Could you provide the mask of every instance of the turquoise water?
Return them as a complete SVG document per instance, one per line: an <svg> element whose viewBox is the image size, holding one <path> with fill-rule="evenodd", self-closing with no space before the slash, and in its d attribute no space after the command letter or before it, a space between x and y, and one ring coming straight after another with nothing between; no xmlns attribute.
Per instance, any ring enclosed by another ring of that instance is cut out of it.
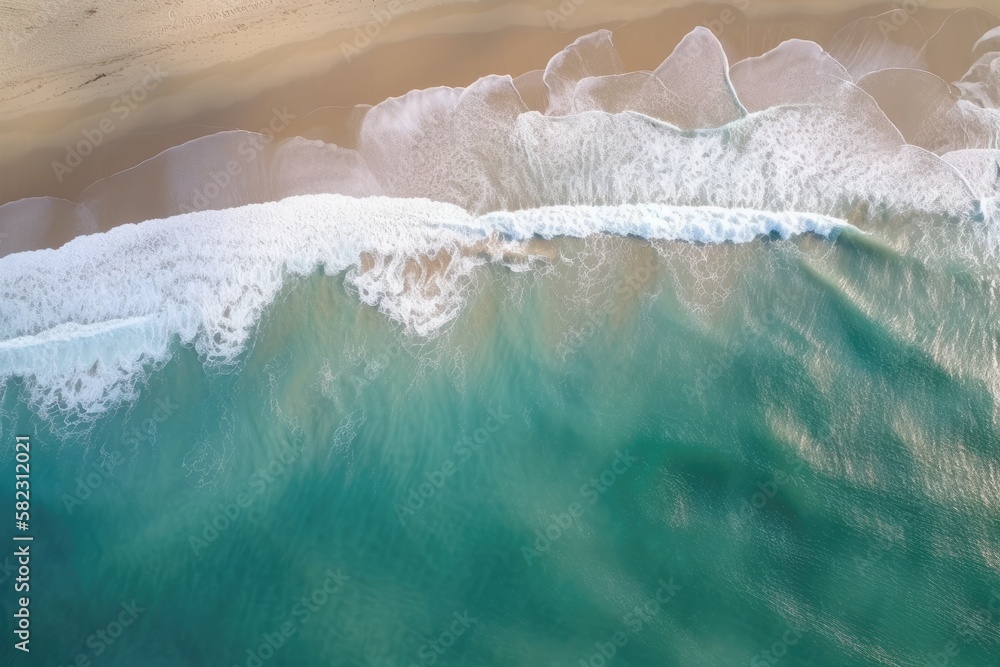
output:
<svg viewBox="0 0 1000 667"><path fill-rule="evenodd" d="M189 347L175 342L170 359L150 371L136 398L82 425L48 422L29 409L22 380L9 380L3 399L2 437L28 433L32 441L32 651L29 659L2 642L2 664L141 666L220 665L594 665L991 665L1000 655L1000 467L995 280L943 261L926 261L851 231L831 240L810 236L711 246L604 237L556 242L562 258L526 274L491 265L481 269L457 318L437 338L418 337L359 300L341 276L318 274L286 282L236 364L212 366ZM13 453L4 447L4 474L13 479ZM13 614L13 595L4 594L4 614Z"/></svg>

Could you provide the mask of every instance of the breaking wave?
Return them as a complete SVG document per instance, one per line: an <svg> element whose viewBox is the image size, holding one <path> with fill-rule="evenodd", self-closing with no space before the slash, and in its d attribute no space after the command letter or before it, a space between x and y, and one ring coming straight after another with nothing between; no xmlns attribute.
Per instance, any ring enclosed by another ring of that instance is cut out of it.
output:
<svg viewBox="0 0 1000 667"><path fill-rule="evenodd" d="M532 254L531 239L622 234L657 241L709 244L746 243L764 234L788 238L808 232L830 238L852 225L891 245L900 220L933 229L950 224L979 256L992 252L1000 178L1000 112L995 107L1000 55L988 48L998 31L986 34L974 47L975 63L954 85L918 67L929 51L897 65L905 50L852 51L840 61L816 43L792 39L763 55L730 65L723 47L709 29L691 31L654 72L626 72L607 30L582 37L551 59L547 69L518 77L488 76L466 87L420 90L356 111L356 145L348 147L297 137L264 145L253 133L232 130L192 141L88 187L79 203L43 198L0 205L0 230L7 234L0 266L0 381L22 376L40 413L69 410L92 415L129 398L144 367L167 357L172 339L193 346L208 364L233 362L245 348L253 328L288 277L312 272L341 273L361 301L379 309L416 336L435 336L459 313L478 266L492 262L519 269L543 259ZM76 237L58 249L27 252L53 231Z"/></svg>

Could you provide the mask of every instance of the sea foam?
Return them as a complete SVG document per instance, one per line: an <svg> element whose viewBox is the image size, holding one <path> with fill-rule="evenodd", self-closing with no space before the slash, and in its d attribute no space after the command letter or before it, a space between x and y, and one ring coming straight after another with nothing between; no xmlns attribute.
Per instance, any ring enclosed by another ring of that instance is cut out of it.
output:
<svg viewBox="0 0 1000 667"><path fill-rule="evenodd" d="M812 212L841 218L868 211L877 223L883 213L973 217L985 209L962 173L938 155L959 150L996 148L1000 122L991 91L996 90L995 53L986 51L955 86L964 95L957 99L939 75L910 69L934 58L947 35L967 33L957 19L944 26L921 54L910 24L863 50L853 47L876 29L879 21L865 20L844 29L826 51L812 41L790 40L767 53L729 65L725 51L710 30L694 29L653 72L626 72L608 31L585 35L553 57L547 68L517 77L489 75L461 88L440 87L417 91L354 111L356 144L346 147L298 136L277 142L246 131L223 132L187 142L87 188L79 205L41 199L0 206L0 232L9 234L0 255L39 245L39 229L52 228L55 216L76 233L109 229L118 225L193 211L230 208L306 194L425 198L454 204L474 214L564 205L660 204Z"/></svg>
<svg viewBox="0 0 1000 667"><path fill-rule="evenodd" d="M661 205L563 206L474 216L454 204L387 197L357 198L338 195L306 195L224 211L208 211L117 227L105 233L79 237L58 249L20 253L0 259L0 381L14 375L28 377L32 403L43 414L62 408L95 414L128 396L142 366L167 359L172 339L194 347L208 365L232 363L243 352L263 310L290 276L303 276L320 269L331 275L345 272L345 280L361 301L380 310L415 335L434 336L459 313L477 266L526 252L525 243L530 238L608 234L708 243L747 242L759 235L834 234L848 223L823 215Z"/></svg>
<svg viewBox="0 0 1000 667"><path fill-rule="evenodd" d="M57 250L16 253L0 258L0 379L24 376L33 403L42 414L65 408L92 415L127 398L144 368L166 359L173 340L192 346L208 364L231 364L245 350L253 329L288 277L314 273L341 274L359 299L419 336L435 336L458 315L480 265L495 261L522 271L530 239L605 234L708 244L743 243L761 235L834 234L850 219L868 232L891 218L971 223L968 245L984 256L975 242L997 225L996 146L1000 125L991 90L996 78L989 34L975 46L976 63L956 86L963 98L955 99L937 74L894 68L930 66L950 34L972 43L967 25L952 20L929 42L911 22L885 40L870 39L886 16L858 21L836 35L827 52L814 43L794 39L759 57L729 65L726 53L710 30L696 29L653 72L626 72L608 31L583 36L553 58L546 69L517 77L488 75L466 87L419 90L355 111L356 146L348 147L297 137L269 144L222 178L228 160L261 143L247 131L225 132L192 141L88 187L81 203L38 199L0 206L0 233L10 233L4 253L37 243L39 232L62 223L81 235ZM932 92L917 117L893 103L912 81ZM132 194L154 183L155 198Z"/></svg>

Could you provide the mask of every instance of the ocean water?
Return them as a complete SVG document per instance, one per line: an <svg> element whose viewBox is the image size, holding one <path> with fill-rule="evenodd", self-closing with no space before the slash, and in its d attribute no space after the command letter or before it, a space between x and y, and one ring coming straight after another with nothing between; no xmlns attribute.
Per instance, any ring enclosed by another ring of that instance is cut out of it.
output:
<svg viewBox="0 0 1000 667"><path fill-rule="evenodd" d="M463 91L419 91L370 110L358 149L379 191L346 195L336 188L232 208L181 213L76 239L62 248L0 258L0 436L31 436L31 657L3 642L2 664L159 666L666 665L992 665L1000 660L1000 301L992 148L939 156L904 141L869 97L846 78L752 113L739 103L724 66L710 104L732 103L717 127L691 131L654 116L648 80L588 69L587 104L622 84L647 104L644 112L578 109L558 56L544 75L554 103L547 114L504 105L519 95L511 79L488 78ZM704 30L679 46L714 53ZM605 53L607 33L569 46ZM447 155L427 139L437 132L460 148ZM15 556L4 556L0 576L13 585ZM4 470L13 481L15 452L3 447ZM789 57L830 58L793 45ZM5 593L0 606L10 619L17 603Z"/></svg>

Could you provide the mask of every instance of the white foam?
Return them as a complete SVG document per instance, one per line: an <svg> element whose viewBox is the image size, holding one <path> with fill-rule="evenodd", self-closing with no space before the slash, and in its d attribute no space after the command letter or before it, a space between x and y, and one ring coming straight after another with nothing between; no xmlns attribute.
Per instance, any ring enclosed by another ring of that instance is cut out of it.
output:
<svg viewBox="0 0 1000 667"><path fill-rule="evenodd" d="M523 157L515 164L531 200L537 205L614 205L622 203L659 203L690 206L715 206L776 211L810 211L845 218L854 206L864 202L877 209L961 216L974 209L974 195L956 170L929 152L907 145L870 97L847 83L844 104L837 108L809 105L775 107L717 129L687 133L636 113L606 114L596 111L557 119L528 112L519 116L514 135Z"/></svg>
<svg viewBox="0 0 1000 667"><path fill-rule="evenodd" d="M415 92L371 109L362 126L358 150L388 197L422 197L453 203L473 213L562 205L606 205L653 203L689 206L707 205L778 211L806 210L838 217L846 216L854 205L865 201L873 210L958 215L974 210L974 195L952 167L927 152L910 147L871 97L849 82L829 76L816 103L778 106L708 129L691 132L628 110L615 113L599 110L555 116L527 110L510 78L491 76L461 92L449 91L447 105L421 99L442 97L440 90Z"/></svg>
<svg viewBox="0 0 1000 667"><path fill-rule="evenodd" d="M166 359L173 339L192 346L208 364L233 362L245 349L254 327L288 278L322 269L344 277L360 298L418 335L434 336L458 315L480 264L526 253L528 238L609 234L701 243L746 242L760 235L835 234L848 215L866 207L874 221L886 213L950 216L993 223L1000 215L992 173L994 152L955 152L946 160L905 140L926 136L932 148L996 147L996 134L971 132L972 120L992 119L996 111L950 101L942 81L927 73L879 73L866 78L877 96L896 80L928 82L932 134L894 114L902 134L870 95L813 43L794 41L732 67L737 88L748 96L750 115L734 94L724 51L708 30L690 34L656 72L625 74L606 30L583 37L552 59L545 71L520 77L488 76L466 87L416 91L369 108L359 122L357 150L296 138L267 147L225 189L196 208L219 209L176 215L194 192L206 192L212 175L250 135L232 132L192 142L88 189L84 205L47 202L0 207L0 234L68 220L89 231L140 220L141 211L154 210L157 219L75 239L58 250L14 254L0 259L0 380L24 375L32 402L42 414L65 409L92 414L129 397L144 367ZM879 43L879 19L859 21L838 35L831 50L855 77L887 64L920 63L920 27L913 21ZM993 52L984 54L963 82L969 95L996 83ZM157 201L121 200L121 189L153 180Z"/></svg>
<svg viewBox="0 0 1000 667"><path fill-rule="evenodd" d="M43 415L58 409L67 409L93 414L135 397L134 382L142 373L147 362L166 359L171 333L157 315L94 322L90 324L66 322L40 333L0 341L0 384L12 375L28 378L33 403Z"/></svg>
<svg viewBox="0 0 1000 667"><path fill-rule="evenodd" d="M786 239L798 234L812 233L828 237L849 226L843 219L795 212L777 213L751 210L713 207L683 207L649 204L639 205L570 207L558 206L515 212L499 212L485 215L478 219L486 228L517 240L525 240L536 236L547 239L563 236L582 238L598 233L635 236L647 239L707 243L748 242L759 236L775 233Z"/></svg>
<svg viewBox="0 0 1000 667"><path fill-rule="evenodd" d="M543 74L543 80L548 92L548 115L563 115L572 112L574 92L578 83L586 77L609 76L623 73L623 66L618 53L612 42L611 31L601 30L583 36L551 58Z"/></svg>
<svg viewBox="0 0 1000 667"><path fill-rule="evenodd" d="M963 99L989 110L995 110L1000 108L1000 52L990 52L982 55L956 85L960 91Z"/></svg>
<svg viewBox="0 0 1000 667"><path fill-rule="evenodd" d="M577 112L598 110L612 112L632 111L642 113L685 130L719 127L745 116L746 112L736 94L730 81L727 57L720 43L713 33L705 28L696 28L681 41L670 56L653 73L639 72L586 77L580 80L573 92L572 109Z"/></svg>
<svg viewBox="0 0 1000 667"><path fill-rule="evenodd" d="M913 69L889 69L867 75L858 82L858 86L873 96L881 108L901 132L908 142L939 154L966 149L991 149L1000 147L1000 111L992 108L983 108L966 100L956 98L947 82L929 72Z"/></svg>
<svg viewBox="0 0 1000 667"><path fill-rule="evenodd" d="M980 200L980 204L984 218L992 223L988 226L992 228L1000 227L995 221L1000 221L1000 149L971 149L947 153L942 158L955 167L966 179ZM997 247L997 243L990 243L991 247Z"/></svg>
<svg viewBox="0 0 1000 667"><path fill-rule="evenodd" d="M474 214L560 205L608 205L648 203L787 211L806 210L842 218L858 203L877 214L887 211L956 215L978 210L974 195L952 166L910 145L870 95L852 84L844 69L812 43L790 40L765 55L733 65L733 77L754 113L748 115L734 94L723 50L711 32L699 28L686 37L655 72L620 73L622 65L606 30L582 37L554 57L544 72L519 77L487 76L464 88L421 89L366 109L359 126L357 150L298 138L272 143L259 152L245 150L255 135L231 131L189 142L89 188L82 207L0 206L0 230L39 230L68 219L93 220L99 229L192 210L223 209L296 195L321 193L427 199L452 203ZM900 77L901 82L933 80L928 100L905 106L927 110L930 135L903 122L905 114L892 114L911 140L937 151L996 145L996 111L948 101L946 84L927 73ZM880 19L855 24L835 41L844 53L865 62L883 52L851 52L877 33ZM39 240L33 233L11 235L0 252ZM965 83L991 85L984 59ZM891 72L868 77L874 94L895 77ZM910 45L909 24L889 37ZM231 178L223 172L235 157L240 174ZM576 102L588 111L559 115ZM880 96L886 107L895 93Z"/></svg>
<svg viewBox="0 0 1000 667"><path fill-rule="evenodd" d="M377 178L384 194L397 197L426 197L459 205L471 210L485 210L516 206L520 191L515 170L498 168L512 161L510 135L517 117L528 110L509 76L486 76L464 89L440 88L414 91L402 97L388 100L375 106L365 115L359 131L358 152Z"/></svg>
<svg viewBox="0 0 1000 667"><path fill-rule="evenodd" d="M47 242L67 240L77 235L91 233L98 231L97 223L87 207L67 200L50 197L31 197L0 205L0 256L11 254L45 246Z"/></svg>
<svg viewBox="0 0 1000 667"><path fill-rule="evenodd" d="M942 157L945 161L952 165L964 175L977 195L984 198L1000 198L1000 149L969 149L946 153Z"/></svg>
<svg viewBox="0 0 1000 667"><path fill-rule="evenodd" d="M968 7L951 13L923 47L922 52L929 71L949 82L954 82L960 79L978 55L974 56L973 53L985 34L1000 24L1000 17L986 10L975 7Z"/></svg>
<svg viewBox="0 0 1000 667"><path fill-rule="evenodd" d="M781 105L813 103L822 103L832 96L836 96L844 81L851 81L851 77L843 66L814 42L796 39L791 39L759 57L748 58L734 64L729 71L734 89L748 111L754 112Z"/></svg>
<svg viewBox="0 0 1000 667"><path fill-rule="evenodd" d="M976 59L991 52L1000 52L1000 27L995 27L987 32L975 43L972 56Z"/></svg>
<svg viewBox="0 0 1000 667"><path fill-rule="evenodd" d="M667 88L690 106L690 124L704 127L716 127L746 115L746 111L736 95L729 77L729 62L723 47L713 32L704 27L697 27L683 38L673 52L653 73Z"/></svg>
<svg viewBox="0 0 1000 667"><path fill-rule="evenodd" d="M118 227L108 232L76 238L59 249L22 253L0 258L0 382L14 375L27 377L32 404L42 415L65 409L92 414L129 397L144 365L167 359L172 338L193 346L208 364L233 363L244 349L265 308L290 276L306 275L322 267L328 275L342 273L364 303L376 307L417 335L434 336L459 313L476 267L509 251L524 252L524 240L537 236L586 236L603 233L708 243L748 241L758 235L775 232L783 237L810 232L829 236L847 223L820 215L649 205L558 207L474 216L452 204L384 197L356 198L339 195L306 195L224 211L206 211Z"/></svg>
<svg viewBox="0 0 1000 667"><path fill-rule="evenodd" d="M856 81L867 74L889 68L927 68L922 49L929 39L919 21L913 19L904 9L898 8L876 16L861 18L842 28L829 43L828 52L841 63Z"/></svg>

